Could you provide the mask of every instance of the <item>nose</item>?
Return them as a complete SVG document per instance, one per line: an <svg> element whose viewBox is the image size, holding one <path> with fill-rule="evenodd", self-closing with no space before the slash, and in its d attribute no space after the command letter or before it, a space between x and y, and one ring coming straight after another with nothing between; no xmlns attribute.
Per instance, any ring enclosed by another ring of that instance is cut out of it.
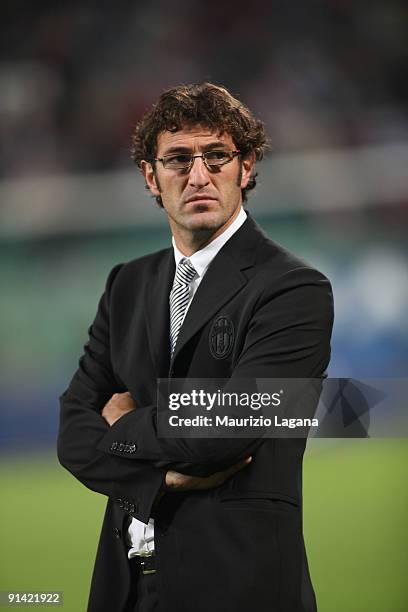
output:
<svg viewBox="0 0 408 612"><path fill-rule="evenodd" d="M189 184L197 188L201 188L209 183L210 181L207 167L206 167L202 157L198 157L193 160L193 164L189 174Z"/></svg>

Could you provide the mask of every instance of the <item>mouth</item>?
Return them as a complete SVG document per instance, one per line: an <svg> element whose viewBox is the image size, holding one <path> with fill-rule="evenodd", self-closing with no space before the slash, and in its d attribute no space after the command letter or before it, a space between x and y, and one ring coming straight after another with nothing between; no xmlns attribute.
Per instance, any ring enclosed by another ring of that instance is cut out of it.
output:
<svg viewBox="0 0 408 612"><path fill-rule="evenodd" d="M196 195L191 197L186 200L186 204L193 205L191 206L198 205L211 205L212 203L217 201L217 199L211 196L204 194L199 194L201 195Z"/></svg>

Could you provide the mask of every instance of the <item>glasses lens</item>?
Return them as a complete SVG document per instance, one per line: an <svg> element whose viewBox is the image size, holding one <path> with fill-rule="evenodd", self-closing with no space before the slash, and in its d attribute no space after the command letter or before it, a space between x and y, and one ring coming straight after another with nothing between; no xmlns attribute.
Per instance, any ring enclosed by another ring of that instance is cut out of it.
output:
<svg viewBox="0 0 408 612"><path fill-rule="evenodd" d="M180 153L181 154L174 154L165 156L162 158L163 164L166 169L188 169L192 163L193 155L188 153L184 154ZM234 156L234 152L230 151L215 150L213 151L204 152L203 156L208 166L220 166L227 163L232 160Z"/></svg>
<svg viewBox="0 0 408 612"><path fill-rule="evenodd" d="M174 154L176 155L163 156L163 164L165 168L170 169L184 169L188 167L191 163L192 155L188 154Z"/></svg>
<svg viewBox="0 0 408 612"><path fill-rule="evenodd" d="M209 165L213 166L222 165L228 162L232 159L233 154L229 151L209 151L204 154L206 160Z"/></svg>

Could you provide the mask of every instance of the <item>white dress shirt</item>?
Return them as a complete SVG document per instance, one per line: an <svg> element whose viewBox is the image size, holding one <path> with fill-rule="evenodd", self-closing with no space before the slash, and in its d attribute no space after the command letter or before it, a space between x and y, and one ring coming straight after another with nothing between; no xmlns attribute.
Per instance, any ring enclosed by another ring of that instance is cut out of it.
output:
<svg viewBox="0 0 408 612"><path fill-rule="evenodd" d="M206 246L187 258L184 254L180 252L176 245L173 237L172 242L176 267L183 258L188 259L194 267L197 273L190 285L190 291L189 302L186 309L184 319L199 285L203 278L211 262L220 250L245 221L247 216L242 207L241 208L239 214L230 226L221 234ZM139 554L154 551L154 519L150 518L147 525L138 520L133 518L128 530L127 536L129 548L128 557L130 558Z"/></svg>

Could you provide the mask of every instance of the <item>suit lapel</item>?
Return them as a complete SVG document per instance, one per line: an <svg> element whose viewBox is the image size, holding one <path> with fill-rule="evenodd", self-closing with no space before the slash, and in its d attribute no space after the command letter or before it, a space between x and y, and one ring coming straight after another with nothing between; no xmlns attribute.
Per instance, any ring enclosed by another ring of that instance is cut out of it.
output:
<svg viewBox="0 0 408 612"><path fill-rule="evenodd" d="M180 331L172 361L176 359L183 347L215 313L247 284L247 278L243 271L253 266L255 261L256 248L259 243L259 239L265 236L252 219L248 217L246 221L222 248L211 263L195 294Z"/></svg>
<svg viewBox="0 0 408 612"><path fill-rule="evenodd" d="M145 310L145 317L149 340L149 345L157 373L157 377L167 377L168 373L170 358L169 327L169 295L174 278L175 266L173 249L168 249L163 255L153 276L149 281L146 295Z"/></svg>

